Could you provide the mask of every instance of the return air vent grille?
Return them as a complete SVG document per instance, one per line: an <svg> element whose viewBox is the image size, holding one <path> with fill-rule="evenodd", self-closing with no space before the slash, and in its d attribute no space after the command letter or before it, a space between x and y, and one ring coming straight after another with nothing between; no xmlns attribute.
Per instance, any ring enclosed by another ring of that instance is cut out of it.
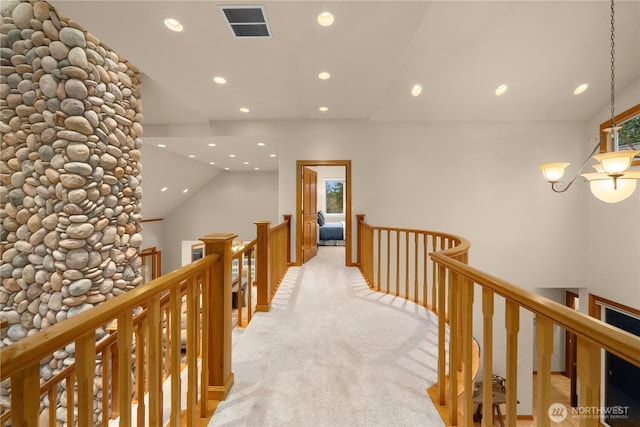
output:
<svg viewBox="0 0 640 427"><path fill-rule="evenodd" d="M266 17L264 6L251 6L244 5L240 6L219 6L235 38L267 38L271 37L271 32Z"/></svg>

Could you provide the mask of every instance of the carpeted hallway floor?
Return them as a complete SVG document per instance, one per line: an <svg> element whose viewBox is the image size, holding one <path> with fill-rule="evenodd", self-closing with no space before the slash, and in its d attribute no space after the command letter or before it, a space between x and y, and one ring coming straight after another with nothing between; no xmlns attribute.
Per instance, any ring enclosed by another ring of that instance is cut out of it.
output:
<svg viewBox="0 0 640 427"><path fill-rule="evenodd" d="M444 426L425 390L436 381L437 320L434 314L405 300L369 291L358 269L344 267L344 248L320 246L318 256L303 266L290 268L273 302L270 313L258 313L244 332L234 333L233 368L235 383L226 401L220 403L209 426L314 426Z"/></svg>

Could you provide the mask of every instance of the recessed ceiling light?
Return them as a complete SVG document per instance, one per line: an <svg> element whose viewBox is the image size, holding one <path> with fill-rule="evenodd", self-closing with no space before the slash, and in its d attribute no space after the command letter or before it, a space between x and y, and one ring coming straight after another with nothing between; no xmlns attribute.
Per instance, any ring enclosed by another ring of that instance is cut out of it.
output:
<svg viewBox="0 0 640 427"><path fill-rule="evenodd" d="M165 192L168 188L167 187L163 187L161 190L161 192Z"/></svg>
<svg viewBox="0 0 640 427"><path fill-rule="evenodd" d="M214 82L220 85L223 85L227 83L226 79L223 77L219 76L215 76L213 79Z"/></svg>
<svg viewBox="0 0 640 427"><path fill-rule="evenodd" d="M189 158L195 158L196 156L192 154L188 155Z"/></svg>
<svg viewBox="0 0 640 427"><path fill-rule="evenodd" d="M412 87L411 92L412 96L416 97L420 95L422 91L422 86L418 84L417 84Z"/></svg>
<svg viewBox="0 0 640 427"><path fill-rule="evenodd" d="M228 171L231 169L229 167L225 167L224 170Z"/></svg>
<svg viewBox="0 0 640 427"><path fill-rule="evenodd" d="M229 154L229 157L233 158L237 156L234 154Z"/></svg>
<svg viewBox="0 0 640 427"><path fill-rule="evenodd" d="M501 85L496 89L495 94L496 96L500 96L505 93L507 89L507 85L503 84L504 85Z"/></svg>
<svg viewBox="0 0 640 427"><path fill-rule="evenodd" d="M251 110L247 109L249 108L244 107L240 108L240 111L244 113L247 113Z"/></svg>
<svg viewBox="0 0 640 427"><path fill-rule="evenodd" d="M214 143L209 143L208 146L211 147L216 147L216 144Z"/></svg>
<svg viewBox="0 0 640 427"><path fill-rule="evenodd" d="M262 147L266 145L264 144L266 143L260 142L258 143L257 144L257 145Z"/></svg>
<svg viewBox="0 0 640 427"><path fill-rule="evenodd" d="M259 167L254 167L254 171L255 169L256 171L260 169Z"/></svg>
<svg viewBox="0 0 640 427"><path fill-rule="evenodd" d="M190 190L186 189L185 189L181 192L184 194L188 192Z"/></svg>
<svg viewBox="0 0 640 427"><path fill-rule="evenodd" d="M330 12L326 11L321 13L317 16L317 21L321 26L326 27L332 25L334 21L334 17Z"/></svg>
<svg viewBox="0 0 640 427"><path fill-rule="evenodd" d="M215 162L209 162L210 165L215 165Z"/></svg>
<svg viewBox="0 0 640 427"><path fill-rule="evenodd" d="M164 20L164 22L165 26L172 31L177 32L182 32L184 29L183 25L177 20L173 18L168 18Z"/></svg>
<svg viewBox="0 0 640 427"><path fill-rule="evenodd" d="M251 164L247 161L243 162L244 165L248 165Z"/></svg>
<svg viewBox="0 0 640 427"><path fill-rule="evenodd" d="M321 72L318 74L318 78L322 80L326 80L330 78L331 77L330 73L326 72Z"/></svg>
<svg viewBox="0 0 640 427"><path fill-rule="evenodd" d="M588 88L588 84L585 83L580 85L574 90L573 94L575 95L578 95L582 93Z"/></svg>
<svg viewBox="0 0 640 427"><path fill-rule="evenodd" d="M277 157L277 155L275 154L270 154L270 157L275 158L273 157Z"/></svg>
<svg viewBox="0 0 640 427"><path fill-rule="evenodd" d="M157 146L161 148L166 148L166 145L164 144L158 144Z"/></svg>
<svg viewBox="0 0 640 427"><path fill-rule="evenodd" d="M319 107L319 111L324 112L328 111L328 107L322 106L323 107Z"/></svg>

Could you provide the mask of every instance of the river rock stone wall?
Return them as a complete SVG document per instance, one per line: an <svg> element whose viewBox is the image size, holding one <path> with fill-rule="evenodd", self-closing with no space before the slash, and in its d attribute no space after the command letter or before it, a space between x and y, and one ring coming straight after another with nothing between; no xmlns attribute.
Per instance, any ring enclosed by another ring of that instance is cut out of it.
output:
<svg viewBox="0 0 640 427"><path fill-rule="evenodd" d="M0 128L2 139L0 158L0 217L2 224L0 235L1 262L0 317L10 324L2 333L1 346L6 346L113 298L142 283L139 252L142 241L140 230L142 116L139 92L140 74L137 69L71 20L59 16L53 7L44 1L19 1L3 0L1 8L0 46ZM43 381L60 370L73 353L62 349L41 370Z"/></svg>

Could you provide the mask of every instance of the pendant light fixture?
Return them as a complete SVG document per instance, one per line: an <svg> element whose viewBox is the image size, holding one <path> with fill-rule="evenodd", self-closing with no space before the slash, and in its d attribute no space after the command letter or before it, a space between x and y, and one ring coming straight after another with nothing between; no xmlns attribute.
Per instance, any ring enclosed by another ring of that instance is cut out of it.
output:
<svg viewBox="0 0 640 427"><path fill-rule="evenodd" d="M607 136L607 145L612 151L596 154L601 145L600 139L596 137L597 143L579 170L567 184L560 181L569 163L547 163L539 166L548 182L550 182L553 191L561 193L566 191L580 174L589 162L591 157L600 163L595 165L596 173L585 173L580 175L589 181L592 193L599 199L608 203L616 203L630 197L634 192L637 185L637 180L640 180L640 170L629 170L633 159L640 151L636 150L620 150L619 143L619 133L621 126L616 125L614 108L615 94L615 9L614 0L611 0L611 89L610 94L611 116L611 127L604 130Z"/></svg>

